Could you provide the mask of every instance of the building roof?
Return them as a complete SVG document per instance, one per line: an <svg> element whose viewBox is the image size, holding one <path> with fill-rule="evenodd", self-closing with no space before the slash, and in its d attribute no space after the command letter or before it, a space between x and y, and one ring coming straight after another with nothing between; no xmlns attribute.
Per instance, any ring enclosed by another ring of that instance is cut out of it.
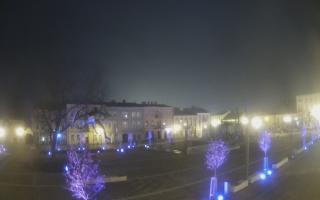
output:
<svg viewBox="0 0 320 200"><path fill-rule="evenodd" d="M193 106L192 107L180 109L181 108L175 108L174 110L174 114L177 115L197 115L199 113L207 113L207 110L204 109L199 107Z"/></svg>
<svg viewBox="0 0 320 200"><path fill-rule="evenodd" d="M104 105L108 107L172 107L164 104L159 104L156 102L141 102L143 103L129 102L123 101L121 102L112 101L108 102L93 102L81 103L79 104L89 105ZM70 104L77 104L79 103L67 103Z"/></svg>

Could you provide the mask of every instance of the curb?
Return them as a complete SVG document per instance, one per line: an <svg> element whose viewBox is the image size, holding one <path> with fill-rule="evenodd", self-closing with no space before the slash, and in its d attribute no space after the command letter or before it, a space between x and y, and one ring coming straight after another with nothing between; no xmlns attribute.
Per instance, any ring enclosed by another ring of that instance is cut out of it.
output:
<svg viewBox="0 0 320 200"><path fill-rule="evenodd" d="M277 163L276 164L272 164L272 168L275 169L277 169L281 167L289 161L288 157L287 157L283 159Z"/></svg>
<svg viewBox="0 0 320 200"><path fill-rule="evenodd" d="M239 191L244 189L244 188L248 187L248 180L244 180L246 181L241 181L238 185L232 186L231 191L234 193L239 192Z"/></svg>

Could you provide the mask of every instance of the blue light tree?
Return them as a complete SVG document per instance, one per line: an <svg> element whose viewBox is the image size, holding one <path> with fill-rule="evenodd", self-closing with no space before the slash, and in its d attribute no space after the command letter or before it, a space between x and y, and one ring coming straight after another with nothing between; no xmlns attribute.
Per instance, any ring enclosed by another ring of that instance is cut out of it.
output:
<svg viewBox="0 0 320 200"><path fill-rule="evenodd" d="M307 150L306 138L307 134L307 129L304 127L303 127L301 132L302 140L303 149L306 150Z"/></svg>
<svg viewBox="0 0 320 200"><path fill-rule="evenodd" d="M153 136L151 131L148 131L148 145L151 146L152 142Z"/></svg>
<svg viewBox="0 0 320 200"><path fill-rule="evenodd" d="M209 197L210 199L215 198L217 191L218 180L216 176L216 172L217 170L225 161L229 152L228 148L225 143L221 140L217 140L210 143L206 154L205 157L205 163L208 169L214 171L214 177L211 177L210 186L210 190Z"/></svg>
<svg viewBox="0 0 320 200"><path fill-rule="evenodd" d="M264 165L263 167L264 171L268 170L268 159L267 155L269 148L270 150L271 144L271 134L268 132L266 131L262 133L258 141L260 149L264 152Z"/></svg>
<svg viewBox="0 0 320 200"><path fill-rule="evenodd" d="M80 154L73 150L69 150L67 154L67 164L65 167L65 171L64 173L68 189L72 194L72 196L78 199L87 200L94 199L100 191L102 191L105 187L104 180L104 176L100 175L98 163L93 160L90 153L86 151Z"/></svg>

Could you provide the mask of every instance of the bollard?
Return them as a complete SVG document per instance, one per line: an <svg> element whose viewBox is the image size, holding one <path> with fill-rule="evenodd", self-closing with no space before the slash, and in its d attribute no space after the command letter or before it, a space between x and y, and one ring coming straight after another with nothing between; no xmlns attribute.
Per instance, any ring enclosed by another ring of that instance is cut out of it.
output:
<svg viewBox="0 0 320 200"><path fill-rule="evenodd" d="M229 183L225 181L224 184L224 193L226 196L229 192Z"/></svg>
<svg viewBox="0 0 320 200"><path fill-rule="evenodd" d="M209 198L210 200L215 198L217 190L217 183L218 181L216 177L211 177L210 182L210 189Z"/></svg>

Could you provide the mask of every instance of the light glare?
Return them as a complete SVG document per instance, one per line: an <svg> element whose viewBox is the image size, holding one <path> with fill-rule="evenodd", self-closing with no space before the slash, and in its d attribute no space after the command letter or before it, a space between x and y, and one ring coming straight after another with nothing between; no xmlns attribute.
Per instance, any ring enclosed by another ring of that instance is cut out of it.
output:
<svg viewBox="0 0 320 200"><path fill-rule="evenodd" d="M251 121L251 123L252 127L256 129L260 129L262 126L262 121L260 117L253 117Z"/></svg>
<svg viewBox="0 0 320 200"><path fill-rule="evenodd" d="M0 130L0 138L3 138L4 137L6 133L5 129L1 127Z"/></svg>
<svg viewBox="0 0 320 200"><path fill-rule="evenodd" d="M219 194L221 195L218 195L217 200L224 200L224 199L223 195Z"/></svg>
<svg viewBox="0 0 320 200"><path fill-rule="evenodd" d="M263 172L262 174L261 172L260 177L261 180L265 180L266 178L266 176Z"/></svg>
<svg viewBox="0 0 320 200"><path fill-rule="evenodd" d="M18 127L17 129L16 127L16 134L18 137L22 137L24 134L24 129L22 127Z"/></svg>

